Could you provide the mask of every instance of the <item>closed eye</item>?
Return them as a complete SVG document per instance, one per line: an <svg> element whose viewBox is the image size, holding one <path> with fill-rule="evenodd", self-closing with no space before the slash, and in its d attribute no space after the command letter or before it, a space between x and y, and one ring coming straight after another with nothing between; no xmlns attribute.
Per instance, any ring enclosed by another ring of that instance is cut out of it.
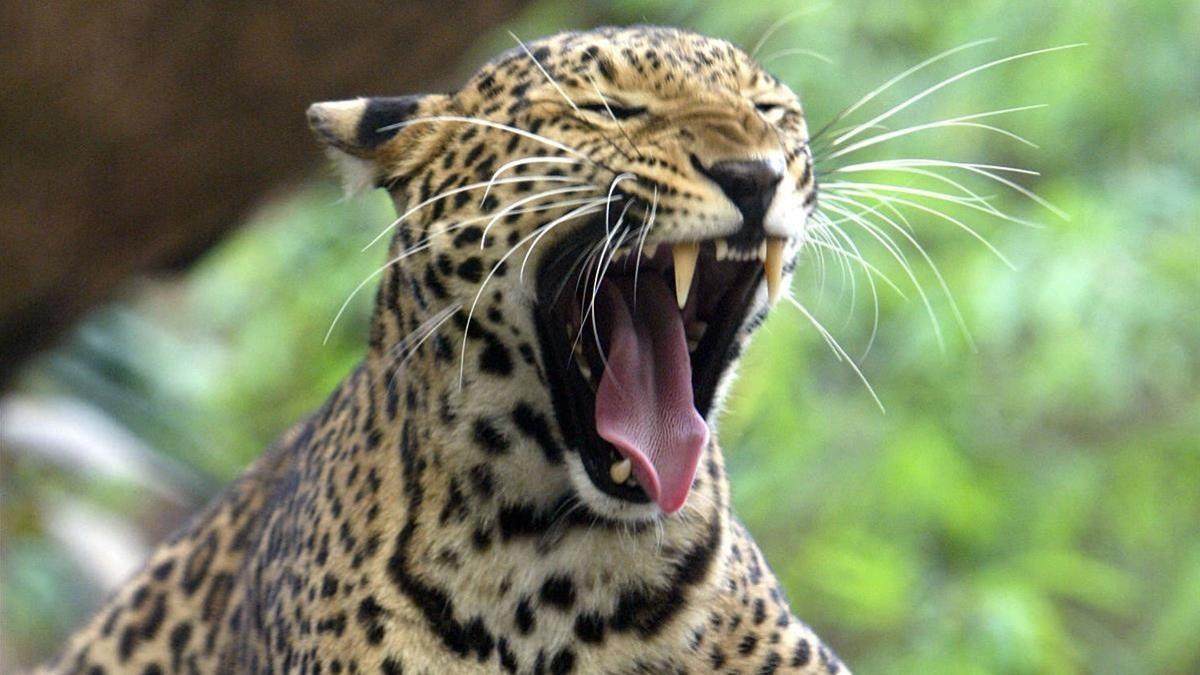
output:
<svg viewBox="0 0 1200 675"><path fill-rule="evenodd" d="M576 105L580 109L607 117L610 116L619 120L626 119L640 115L646 112L646 107L642 106L626 106L611 102L588 102Z"/></svg>
<svg viewBox="0 0 1200 675"><path fill-rule="evenodd" d="M787 112L787 108L783 105L778 103L764 102L755 103L756 111L771 123L779 123Z"/></svg>

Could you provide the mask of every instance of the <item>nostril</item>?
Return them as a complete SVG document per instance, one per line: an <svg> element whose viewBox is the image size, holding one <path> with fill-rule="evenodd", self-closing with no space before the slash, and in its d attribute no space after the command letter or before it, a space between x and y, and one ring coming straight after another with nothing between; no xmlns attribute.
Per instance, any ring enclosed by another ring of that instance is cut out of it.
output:
<svg viewBox="0 0 1200 675"><path fill-rule="evenodd" d="M743 227L761 229L763 220L773 198L775 190L783 175L781 167L775 164L759 160L727 160L717 162L708 167L704 166L695 155L691 155L691 161L694 168L715 183L743 215Z"/></svg>

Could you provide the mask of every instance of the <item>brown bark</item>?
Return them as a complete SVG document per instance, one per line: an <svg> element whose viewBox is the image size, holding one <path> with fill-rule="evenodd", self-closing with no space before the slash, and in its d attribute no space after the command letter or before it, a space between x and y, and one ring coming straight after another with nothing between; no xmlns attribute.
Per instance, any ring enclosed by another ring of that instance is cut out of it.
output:
<svg viewBox="0 0 1200 675"><path fill-rule="evenodd" d="M133 273L184 266L216 242L266 193L308 172L320 156L306 129L304 111L309 102L367 94L395 94L426 90L447 76L467 48L489 27L512 15L526 0L356 1L338 2L180 2L176 0L130 0L107 2L3 2L0 11L0 187L0 388L24 360L58 336L86 309L111 296L118 284Z"/></svg>

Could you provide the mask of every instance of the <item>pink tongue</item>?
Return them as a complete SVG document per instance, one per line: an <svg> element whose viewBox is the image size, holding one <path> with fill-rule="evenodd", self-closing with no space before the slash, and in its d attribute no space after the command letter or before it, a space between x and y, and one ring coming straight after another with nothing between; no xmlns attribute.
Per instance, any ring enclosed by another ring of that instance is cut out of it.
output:
<svg viewBox="0 0 1200 675"><path fill-rule="evenodd" d="M686 501L702 451L708 440L709 428L694 406L690 361L681 314L665 281L652 274L640 278L635 304L631 283L604 281L601 293L602 312L607 315L609 326L607 362L597 390L595 416L598 434L632 462L634 475L649 497L667 514L678 511Z"/></svg>

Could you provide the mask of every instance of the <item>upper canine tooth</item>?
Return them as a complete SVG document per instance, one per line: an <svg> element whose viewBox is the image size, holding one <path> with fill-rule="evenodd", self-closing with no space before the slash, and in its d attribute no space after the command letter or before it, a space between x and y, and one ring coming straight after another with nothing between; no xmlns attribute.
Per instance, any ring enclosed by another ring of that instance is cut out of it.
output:
<svg viewBox="0 0 1200 675"><path fill-rule="evenodd" d="M673 247L674 268L677 302L680 309L685 306L688 298L699 253L699 244L695 242L676 243Z"/></svg>
<svg viewBox="0 0 1200 675"><path fill-rule="evenodd" d="M764 244L765 248L764 257L764 270L767 283L769 303L774 304L778 298L782 281L783 253L785 241L781 238L770 238Z"/></svg>
<svg viewBox="0 0 1200 675"><path fill-rule="evenodd" d="M654 243L648 243L643 246L641 252L644 257L649 258L653 258L657 252L658 244Z"/></svg>

